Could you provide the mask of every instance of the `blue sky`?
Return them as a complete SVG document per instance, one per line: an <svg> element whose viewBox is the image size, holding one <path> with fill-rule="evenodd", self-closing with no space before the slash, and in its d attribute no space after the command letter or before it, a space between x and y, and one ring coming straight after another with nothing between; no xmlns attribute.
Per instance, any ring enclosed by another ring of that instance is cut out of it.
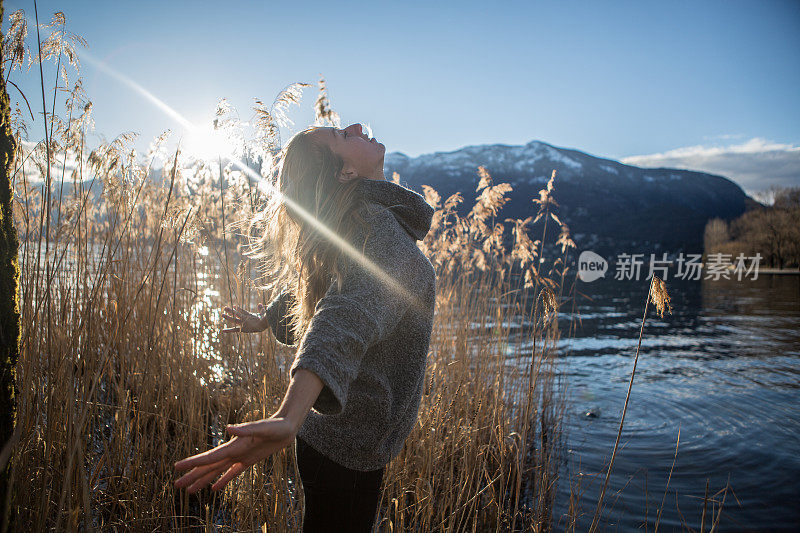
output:
<svg viewBox="0 0 800 533"><path fill-rule="evenodd" d="M69 30L86 37L91 54L148 89L194 123L209 121L218 98L226 97L247 119L254 97L270 102L283 87L297 80L315 84L321 74L326 78L332 105L344 123L367 122L389 151L402 151L410 156L486 143L523 144L534 139L644 166L661 165L719 171L751 190L774 183L800 185L800 1L538 2L263 2L96 2L43 0L38 4L40 21L48 21L55 10L65 11ZM109 137L131 130L141 133L140 150L164 129L181 127L128 87L84 61L83 74L94 111L97 132ZM298 129L313 121L314 88L308 89L302 106L291 111ZM38 76L17 71L10 78L38 100ZM33 20L33 2L6 1L6 14L20 8Z"/></svg>

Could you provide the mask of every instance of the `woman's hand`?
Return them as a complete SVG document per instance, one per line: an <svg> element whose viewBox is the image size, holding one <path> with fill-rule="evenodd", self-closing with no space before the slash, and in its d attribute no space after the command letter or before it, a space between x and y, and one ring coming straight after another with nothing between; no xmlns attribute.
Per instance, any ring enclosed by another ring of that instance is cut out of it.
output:
<svg viewBox="0 0 800 533"><path fill-rule="evenodd" d="M225 307L221 316L229 322L237 325L221 329L223 333L239 332L246 333L259 332L265 330L267 326L266 320L263 316L264 308L263 304L258 304L259 314L254 314L249 312L238 306L230 307Z"/></svg>
<svg viewBox="0 0 800 533"><path fill-rule="evenodd" d="M175 486L179 488L187 487L188 493L193 493L222 475L212 486L213 491L223 487L232 479L257 462L268 457L277 451L292 443L308 412L318 397L324 385L321 379L311 371L301 368L294 373L281 406L273 416L259 421L227 426L226 432L233 435L232 439L210 450L179 461L175 465L175 469L179 471L191 470L175 482Z"/></svg>
<svg viewBox="0 0 800 533"><path fill-rule="evenodd" d="M226 426L226 432L234 436L230 440L208 451L187 458L175 463L175 468L178 472L191 470L174 483L177 488L187 488L188 493L194 493L209 484L221 475L212 486L212 490L219 490L235 477L253 465L292 443L297 432L296 425L286 418L270 418L254 422Z"/></svg>

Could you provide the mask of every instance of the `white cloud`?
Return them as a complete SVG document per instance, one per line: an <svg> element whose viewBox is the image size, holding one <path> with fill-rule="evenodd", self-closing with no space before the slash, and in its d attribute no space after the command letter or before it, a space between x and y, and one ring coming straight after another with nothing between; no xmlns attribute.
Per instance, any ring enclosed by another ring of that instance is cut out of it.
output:
<svg viewBox="0 0 800 533"><path fill-rule="evenodd" d="M24 167L25 178L29 183L39 186L45 177L41 176L38 168L33 162L29 156L38 143L26 141L21 141L22 153L22 159L15 161L15 166L19 173L21 163ZM58 182L62 177L70 182L74 179L73 173L78 169L78 163L75 157L67 157L65 162L63 154L53 158L50 167L50 172L51 178L54 182ZM84 167L88 166L88 159L84 155ZM43 162L44 157L40 158Z"/></svg>
<svg viewBox="0 0 800 533"><path fill-rule="evenodd" d="M719 134L721 135L703 136L703 139L708 141L724 139L725 140L736 139L740 139L746 137L744 134Z"/></svg>
<svg viewBox="0 0 800 533"><path fill-rule="evenodd" d="M737 183L750 195L768 188L773 185L782 186L800 186L800 146L776 143L760 138L753 138L743 143L721 146L698 145L679 148L662 153L632 156L620 159L622 163L649 168L666 167L701 171L726 177Z"/></svg>

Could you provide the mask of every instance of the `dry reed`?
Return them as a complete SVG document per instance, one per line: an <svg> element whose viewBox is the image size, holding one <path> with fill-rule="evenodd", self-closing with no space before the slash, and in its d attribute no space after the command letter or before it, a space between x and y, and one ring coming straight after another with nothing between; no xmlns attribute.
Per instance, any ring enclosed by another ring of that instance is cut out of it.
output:
<svg viewBox="0 0 800 533"><path fill-rule="evenodd" d="M16 222L21 241L22 348L18 369L18 414L11 459L16 525L35 530L188 530L192 529L298 531L302 500L293 452L289 447L246 473L219 494L204 490L192 497L174 489L173 461L218 444L224 425L270 415L283 395L293 354L268 335L219 337L220 307L233 302L250 308L272 297L253 288L256 268L244 253L248 239L230 230L253 217L264 197L257 184L233 165L185 159L179 151L164 155L166 133L155 140L144 160L132 149L134 135L125 134L91 149L86 143L93 111L79 78L71 86L62 59L77 69L75 49L82 41L66 33L63 14L50 24L59 28L37 47L38 61L27 49L23 16L13 14L4 64L9 71L52 59L68 91L55 92L48 112L41 69L46 140L18 153L14 181ZM460 193L443 200L430 186L423 189L435 211L432 230L419 246L436 267L438 292L425 391L417 423L400 455L388 467L377 528L382 531L546 531L553 528L552 512L561 451L564 388L557 388L556 353L569 250L574 247L567 228L552 211L555 171L537 200L536 218L497 220L512 186L494 181L481 166L475 204L466 215L459 215ZM302 84L292 84L269 107L256 101L257 134L239 159L268 161L280 145L278 134L288 105L299 102ZM316 107L318 124L337 123L321 79ZM557 225L561 255L550 262L543 254L550 219ZM238 127L230 107L221 102L215 124ZM18 109L15 132L19 141L27 141L27 127ZM541 221L542 239L530 240L531 225ZM163 159L163 173L151 170L158 157ZM59 97L66 116L55 114Z"/></svg>
<svg viewBox="0 0 800 533"><path fill-rule="evenodd" d="M278 348L269 334L220 338L218 309L230 302L252 307L272 297L253 289L254 266L244 254L246 239L230 230L252 217L264 196L256 184L232 165L184 159L179 150L163 158L164 135L155 140L144 161L131 147L135 137L127 133L91 149L86 142L93 112L79 79L61 102L67 118L55 115L57 92L48 113L47 140L19 153L14 177L16 221L21 238L22 351L19 366L18 436L12 453L12 484L18 497L13 503L17 522L39 530L117 529L151 531L215 527L226 530L296 531L302 503L291 448L255 468L218 495L205 490L193 498L173 489L173 461L219 442L224 424L270 415L285 389L292 352ZM490 174L481 168L478 201L466 217L457 215L458 196L437 207L432 230L420 246L437 268L439 289L425 394L418 423L400 456L389 466L381 511L380 529L429 531L506 530L511 523L544 531L550 522L559 441L557 403L548 384L553 379L552 354L557 332L558 283L539 274L541 242L528 240L524 221L515 221L514 244L506 251L505 228L496 218L511 189L507 184L492 185ZM293 84L269 108L257 101L258 143L247 156L270 156L279 144L276 136L287 105L298 102L301 84ZM61 32L41 44L46 57L61 62L64 19L57 19ZM322 79L317 106L319 123L334 121ZM539 339L526 354L509 337L527 320L526 339ZM217 125L232 121L230 107L220 104ZM151 170L159 152L164 160L162 174ZM26 141L25 124L17 117L19 141ZM437 204L435 191L427 189L428 199ZM25 41L18 23L15 39Z"/></svg>

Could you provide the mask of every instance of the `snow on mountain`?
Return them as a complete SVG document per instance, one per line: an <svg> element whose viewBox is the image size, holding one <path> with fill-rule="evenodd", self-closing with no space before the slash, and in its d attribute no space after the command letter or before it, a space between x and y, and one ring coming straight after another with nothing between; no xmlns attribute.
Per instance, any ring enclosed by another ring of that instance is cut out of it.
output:
<svg viewBox="0 0 800 533"><path fill-rule="evenodd" d="M495 183L508 182L514 187L505 210L506 216L520 218L535 214L536 206L531 202L556 170L554 197L559 205L559 216L573 231L598 247L604 246L609 250L624 243L637 243L646 249L658 242L662 248L687 251L702 251L702 236L706 221L714 216L729 220L738 216L745 210L745 195L741 187L725 177L681 169L645 169L598 157L576 150L558 147L539 141L532 141L524 145L470 145L454 151L425 154L412 158L398 152L386 154L384 174L388 177L397 171L402 182L419 191L422 184L433 186L444 198L461 191L465 199L463 209L469 209L478 180L478 166L485 166Z"/></svg>
<svg viewBox="0 0 800 533"><path fill-rule="evenodd" d="M476 171L478 166L485 166L490 172L500 172L529 173L534 172L543 164L578 172L583 167L581 162L550 145L539 141L533 141L523 146L512 146L501 144L468 146L451 152L436 152L411 158L399 152L393 152L385 155L385 168L400 172L401 168L407 172L415 173L428 167L434 166L439 170L449 174L454 174L466 171Z"/></svg>

